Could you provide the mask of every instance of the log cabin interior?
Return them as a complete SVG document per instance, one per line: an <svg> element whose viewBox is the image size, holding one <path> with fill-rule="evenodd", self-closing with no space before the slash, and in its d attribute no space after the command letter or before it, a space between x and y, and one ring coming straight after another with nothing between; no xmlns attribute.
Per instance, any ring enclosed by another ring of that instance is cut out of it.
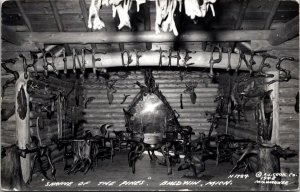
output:
<svg viewBox="0 0 300 192"><path fill-rule="evenodd" d="M23 0L3 2L1 9L2 21L1 32L1 190L140 190L246 190L297 190L299 186L299 2L290 0Z"/></svg>

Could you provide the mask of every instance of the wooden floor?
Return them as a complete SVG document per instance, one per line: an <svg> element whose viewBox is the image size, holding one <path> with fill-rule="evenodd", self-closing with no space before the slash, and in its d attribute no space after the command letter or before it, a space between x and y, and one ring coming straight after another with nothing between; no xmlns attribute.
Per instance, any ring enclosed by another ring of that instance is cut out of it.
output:
<svg viewBox="0 0 300 192"><path fill-rule="evenodd" d="M188 170L180 171L177 170L179 163L174 167L172 175L167 175L167 167L153 163L151 163L149 157L145 154L142 159L137 162L135 175L132 173L127 162L127 151L122 151L117 153L112 163L110 160L99 161L99 165L95 169L90 171L86 174L79 172L74 175L69 175L64 172L62 162L55 165L57 169L57 182L47 180L41 175L34 176L32 183L29 185L27 190L36 190L40 191L45 190L55 191L76 190L118 191L122 190L139 191L176 190L214 191L251 190L256 190L257 185L254 184L255 178L254 174L250 174L248 179L234 178L230 178L229 173L233 166L229 163L226 162L222 163L218 166L216 166L215 161L211 160L206 161L206 169L201 178L188 178L183 175L190 173ZM71 186L64 186L69 184Z"/></svg>

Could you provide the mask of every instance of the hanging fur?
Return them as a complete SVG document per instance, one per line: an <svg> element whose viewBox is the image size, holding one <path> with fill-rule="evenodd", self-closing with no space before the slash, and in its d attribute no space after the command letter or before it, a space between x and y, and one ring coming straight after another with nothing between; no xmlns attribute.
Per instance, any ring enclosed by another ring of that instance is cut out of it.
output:
<svg viewBox="0 0 300 192"><path fill-rule="evenodd" d="M174 35L177 36L178 36L178 32L175 23L174 18L174 14L177 4L177 0L156 0L156 15L155 28L156 34L159 34L161 30L165 32L169 31L173 31Z"/></svg>
<svg viewBox="0 0 300 192"><path fill-rule="evenodd" d="M124 0L123 2L118 4L119 5L112 5L113 15L113 17L115 17L117 12L118 13L119 21L120 19L120 24L118 26L119 31L121 29L125 26L131 28L130 18L128 12L131 7L132 3L132 0Z"/></svg>
<svg viewBox="0 0 300 192"><path fill-rule="evenodd" d="M102 0L98 0L96 5L95 1L97 0L92 0L91 3L89 10L88 27L89 28L93 28L95 30L99 30L105 27L105 26L104 22L100 19L99 12L100 9L102 4Z"/></svg>
<svg viewBox="0 0 300 192"><path fill-rule="evenodd" d="M215 13L213 5L216 1L217 0L203 0L203 2L200 6L198 0L186 0L184 1L185 5L185 11L186 15L190 17L191 19L195 19L195 17L205 17L206 14L209 9L210 7L212 11L212 15L215 16Z"/></svg>
<svg viewBox="0 0 300 192"><path fill-rule="evenodd" d="M136 0L137 10L138 13L140 9L140 5L146 3L146 0Z"/></svg>

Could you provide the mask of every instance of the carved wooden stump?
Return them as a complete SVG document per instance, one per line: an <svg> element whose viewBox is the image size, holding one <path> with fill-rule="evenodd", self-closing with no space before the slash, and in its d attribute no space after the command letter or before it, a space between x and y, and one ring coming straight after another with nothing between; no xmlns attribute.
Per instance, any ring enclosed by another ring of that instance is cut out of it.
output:
<svg viewBox="0 0 300 192"><path fill-rule="evenodd" d="M18 150L16 145L14 145L10 147L5 149L5 156L1 158L1 184L2 189L12 190L14 189L21 190L25 185L24 181L23 181L21 168L20 157L18 153Z"/></svg>

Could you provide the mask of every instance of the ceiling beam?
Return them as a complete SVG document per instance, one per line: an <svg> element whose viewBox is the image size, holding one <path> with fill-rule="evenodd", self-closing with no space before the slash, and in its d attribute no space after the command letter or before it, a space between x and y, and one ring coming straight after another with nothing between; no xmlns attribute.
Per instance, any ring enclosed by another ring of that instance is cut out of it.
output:
<svg viewBox="0 0 300 192"><path fill-rule="evenodd" d="M8 27L4 25L1 26L1 31L2 33L1 38L5 40L10 43L17 45L22 45L26 40L21 36L19 34L12 30Z"/></svg>
<svg viewBox="0 0 300 192"><path fill-rule="evenodd" d="M58 29L61 32L65 31L64 30L63 24L62 24L60 15L59 14L58 9L56 5L56 0L49 0L50 5L55 19ZM71 50L69 46L69 45L66 44L65 47L67 56L68 55L72 54L71 53Z"/></svg>
<svg viewBox="0 0 300 192"><path fill-rule="evenodd" d="M270 35L269 39L268 39L271 45L278 45L282 43L299 35L299 15L297 16L283 25L283 27L281 27L275 30L274 29Z"/></svg>
<svg viewBox="0 0 300 192"><path fill-rule="evenodd" d="M241 28L246 12L246 10L248 6L249 0L243 0L239 8L240 12L239 10L238 16L235 22L234 28L232 29L239 30ZM241 45L240 44L239 42L229 42L228 46L234 50L234 49L237 45Z"/></svg>
<svg viewBox="0 0 300 192"><path fill-rule="evenodd" d="M68 43L77 44L102 43L126 43L124 42L137 43L150 42L155 43L168 42L172 42L176 39L177 41L184 42L214 41L241 41L262 40L266 40L270 39L271 30L214 30L210 31L193 31L185 32L181 34L177 37L170 33L161 33L156 35L154 31L150 31L136 32L135 33L129 32L17 32L21 37L29 42L37 42L47 44L64 44Z"/></svg>
<svg viewBox="0 0 300 192"><path fill-rule="evenodd" d="M270 45L270 42L266 40L252 40L251 43L251 48L253 52L267 51L268 50L275 48L275 46ZM266 30L270 29L271 26L275 15L280 3L280 1L278 0L274 0L274 1L268 16L267 18L264 26L263 29Z"/></svg>
<svg viewBox="0 0 300 192"><path fill-rule="evenodd" d="M33 30L31 23L28 17L25 12L21 3L21 1L16 1L17 6L24 21L30 32L34 31Z"/></svg>
<svg viewBox="0 0 300 192"><path fill-rule="evenodd" d="M273 21L273 19L277 10L279 6L280 2L279 0L274 0L276 1L272 2L272 7L268 16L265 24L264 27L265 30L270 29L271 25Z"/></svg>
<svg viewBox="0 0 300 192"><path fill-rule="evenodd" d="M244 19L244 18L246 11L246 10L248 6L249 0L243 0L243 1L240 7L240 11L235 24L234 29L240 29L241 26Z"/></svg>
<svg viewBox="0 0 300 192"><path fill-rule="evenodd" d="M82 13L85 26L87 31L89 32L93 31L92 30L88 28L88 16L87 7L85 1L86 0L79 0L79 2L80 8ZM91 47L94 49L96 49L96 44L91 44Z"/></svg>
<svg viewBox="0 0 300 192"><path fill-rule="evenodd" d="M295 51L299 50L299 38L296 37L283 43L279 45L274 46L269 43L269 41L263 40L255 40L251 41L251 49L255 52L269 51L274 50L278 50L283 51L281 50Z"/></svg>

